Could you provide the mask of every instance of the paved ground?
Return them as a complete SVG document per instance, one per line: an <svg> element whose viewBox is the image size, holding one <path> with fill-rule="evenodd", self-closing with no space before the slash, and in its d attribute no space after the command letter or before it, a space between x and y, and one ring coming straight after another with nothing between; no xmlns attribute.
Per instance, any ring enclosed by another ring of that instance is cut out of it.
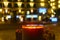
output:
<svg viewBox="0 0 60 40"><path fill-rule="evenodd" d="M0 40L15 40L16 39L15 34L15 30L0 30Z"/></svg>
<svg viewBox="0 0 60 40"><path fill-rule="evenodd" d="M7 29L7 28L3 30L4 29L0 29L0 40L16 40L15 31L15 29L13 27L13 26L9 29ZM60 40L60 25L58 26L49 25L47 26L51 26L56 36L56 40ZM8 27L10 27L9 25ZM12 27L13 29L11 29ZM1 27L1 26L0 25L0 27Z"/></svg>

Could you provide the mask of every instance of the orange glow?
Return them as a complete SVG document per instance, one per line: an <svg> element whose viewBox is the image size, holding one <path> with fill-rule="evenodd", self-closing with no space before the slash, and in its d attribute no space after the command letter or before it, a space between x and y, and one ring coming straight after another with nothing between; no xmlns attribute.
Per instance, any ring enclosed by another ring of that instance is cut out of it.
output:
<svg viewBox="0 0 60 40"><path fill-rule="evenodd" d="M44 27L42 26L22 26L22 28L27 29L39 29Z"/></svg>

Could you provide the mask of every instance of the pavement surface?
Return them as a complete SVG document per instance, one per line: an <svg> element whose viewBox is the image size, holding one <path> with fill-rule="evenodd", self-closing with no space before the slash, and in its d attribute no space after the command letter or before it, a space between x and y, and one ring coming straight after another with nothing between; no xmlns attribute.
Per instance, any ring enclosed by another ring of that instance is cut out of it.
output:
<svg viewBox="0 0 60 40"><path fill-rule="evenodd" d="M17 26L18 25L13 26L15 25L9 25L11 24L7 25L3 25L5 26L1 25L0 26L0 40L16 40L16 35L15 34ZM47 27L51 27L53 30L56 36L55 35L56 38L54 39L59 40L60 40L60 25L56 26L52 25L46 25Z"/></svg>
<svg viewBox="0 0 60 40"><path fill-rule="evenodd" d="M16 39L15 34L15 30L0 30L0 40L15 40Z"/></svg>

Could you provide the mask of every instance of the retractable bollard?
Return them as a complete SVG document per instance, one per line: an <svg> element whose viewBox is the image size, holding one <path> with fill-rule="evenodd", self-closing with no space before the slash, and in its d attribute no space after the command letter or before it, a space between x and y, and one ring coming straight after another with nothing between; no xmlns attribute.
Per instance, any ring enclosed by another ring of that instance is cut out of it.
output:
<svg viewBox="0 0 60 40"><path fill-rule="evenodd" d="M27 28L28 27L22 29L22 40L43 40L43 28L38 28L40 27L34 28L29 28L31 27Z"/></svg>
<svg viewBox="0 0 60 40"><path fill-rule="evenodd" d="M21 30L17 29L16 32L16 40L22 40L22 34Z"/></svg>

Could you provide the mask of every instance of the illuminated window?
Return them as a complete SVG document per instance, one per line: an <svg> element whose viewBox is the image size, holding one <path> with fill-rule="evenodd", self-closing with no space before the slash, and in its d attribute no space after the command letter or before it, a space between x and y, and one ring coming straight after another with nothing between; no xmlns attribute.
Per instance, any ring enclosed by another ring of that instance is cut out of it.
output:
<svg viewBox="0 0 60 40"><path fill-rule="evenodd" d="M21 13L21 9L19 9L19 13Z"/></svg>
<svg viewBox="0 0 60 40"><path fill-rule="evenodd" d="M40 3L40 6L45 6L45 3Z"/></svg>
<svg viewBox="0 0 60 40"><path fill-rule="evenodd" d="M56 9L56 6L52 6L52 9Z"/></svg>
<svg viewBox="0 0 60 40"><path fill-rule="evenodd" d="M25 12L26 11L22 11L21 14L24 14Z"/></svg>
<svg viewBox="0 0 60 40"><path fill-rule="evenodd" d="M30 11L27 11L27 14L30 14Z"/></svg>
<svg viewBox="0 0 60 40"><path fill-rule="evenodd" d="M33 13L33 11L35 10L31 9L31 13Z"/></svg>
<svg viewBox="0 0 60 40"><path fill-rule="evenodd" d="M49 1L54 2L56 0L51 0Z"/></svg>
<svg viewBox="0 0 60 40"><path fill-rule="evenodd" d="M50 7L51 6L57 5L54 3L50 3Z"/></svg>
<svg viewBox="0 0 60 40"><path fill-rule="evenodd" d="M17 0L20 1L22 0Z"/></svg>
<svg viewBox="0 0 60 40"><path fill-rule="evenodd" d="M60 1L57 2L60 3Z"/></svg>
<svg viewBox="0 0 60 40"><path fill-rule="evenodd" d="M30 0L32 2L35 0Z"/></svg>
<svg viewBox="0 0 60 40"><path fill-rule="evenodd" d="M17 2L17 4L20 8L22 4L22 2Z"/></svg>
<svg viewBox="0 0 60 40"><path fill-rule="evenodd" d="M35 3L31 2L29 3L32 8L34 5L34 4Z"/></svg>
<svg viewBox="0 0 60 40"><path fill-rule="evenodd" d="M55 17L56 16L52 14L51 17Z"/></svg>
<svg viewBox="0 0 60 40"><path fill-rule="evenodd" d="M0 12L2 12L2 9L0 9Z"/></svg>
<svg viewBox="0 0 60 40"><path fill-rule="evenodd" d="M60 5L58 5L58 8L60 8Z"/></svg>
<svg viewBox="0 0 60 40"><path fill-rule="evenodd" d="M44 0L39 0L42 1L46 1Z"/></svg>
<svg viewBox="0 0 60 40"><path fill-rule="evenodd" d="M6 7L5 12L6 13L8 13L8 9Z"/></svg>
<svg viewBox="0 0 60 40"><path fill-rule="evenodd" d="M41 21L41 16L40 17L39 15L38 20Z"/></svg>
<svg viewBox="0 0 60 40"><path fill-rule="evenodd" d="M5 6L6 7L7 7L9 2L3 2Z"/></svg>

